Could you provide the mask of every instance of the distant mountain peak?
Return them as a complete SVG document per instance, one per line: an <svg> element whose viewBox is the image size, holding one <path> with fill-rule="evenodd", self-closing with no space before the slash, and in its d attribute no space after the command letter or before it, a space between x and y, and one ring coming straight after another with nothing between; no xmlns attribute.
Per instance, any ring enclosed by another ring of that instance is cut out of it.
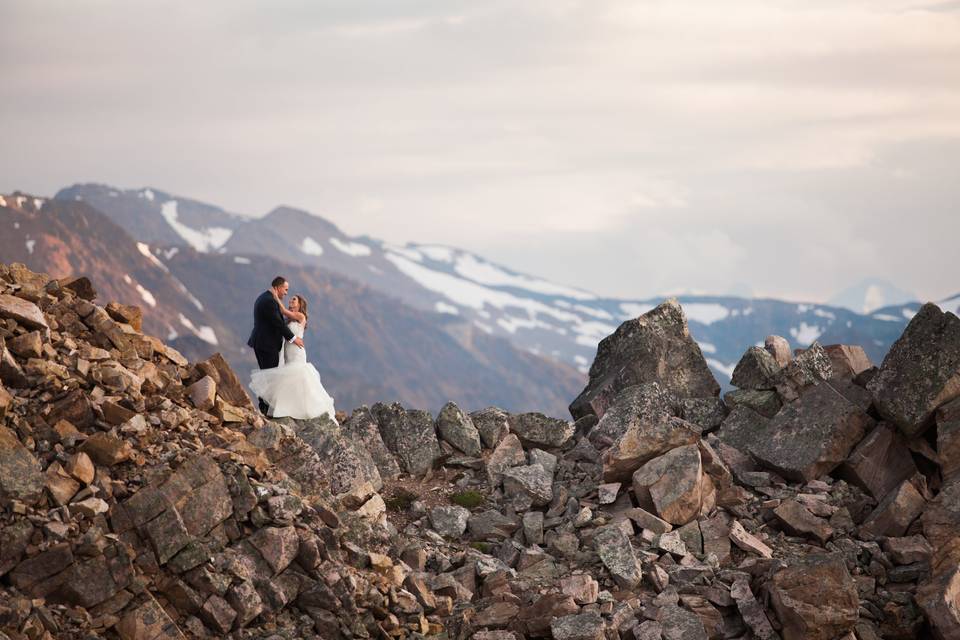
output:
<svg viewBox="0 0 960 640"><path fill-rule="evenodd" d="M848 309L857 313L868 314L882 308L916 301L917 297L913 294L899 288L888 280L877 278L867 278L854 285L845 289L830 299L827 304Z"/></svg>

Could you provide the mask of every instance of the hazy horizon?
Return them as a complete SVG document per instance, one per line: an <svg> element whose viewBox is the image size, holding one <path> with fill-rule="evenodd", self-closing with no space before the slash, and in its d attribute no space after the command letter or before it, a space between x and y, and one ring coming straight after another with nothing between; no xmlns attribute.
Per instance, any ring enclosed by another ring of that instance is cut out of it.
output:
<svg viewBox="0 0 960 640"><path fill-rule="evenodd" d="M33 2L0 1L7 34L0 44L0 65L9 93L0 105L0 193L20 190L48 196L75 182L100 182L123 188L150 186L256 217L283 203L326 217L351 235L461 247L513 269L608 296L639 299L684 290L822 302L867 277L886 280L924 300L940 300L960 290L949 261L960 237L958 162L960 158L960 2L765 2L742 0L715 6L692 2L423 2L345 4L330 2L97 3Z"/></svg>

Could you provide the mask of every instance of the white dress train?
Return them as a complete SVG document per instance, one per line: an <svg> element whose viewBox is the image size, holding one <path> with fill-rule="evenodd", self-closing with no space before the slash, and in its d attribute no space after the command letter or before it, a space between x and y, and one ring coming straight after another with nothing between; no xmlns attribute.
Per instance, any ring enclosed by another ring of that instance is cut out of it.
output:
<svg viewBox="0 0 960 640"><path fill-rule="evenodd" d="M319 373L313 365L306 361L306 350L286 340L281 353L280 364L277 368L252 371L250 389L270 406L270 417L290 417L298 419L310 419L326 414L335 421L335 413L334 400L323 387ZM304 328L299 322L290 322L288 326L296 337L303 337Z"/></svg>

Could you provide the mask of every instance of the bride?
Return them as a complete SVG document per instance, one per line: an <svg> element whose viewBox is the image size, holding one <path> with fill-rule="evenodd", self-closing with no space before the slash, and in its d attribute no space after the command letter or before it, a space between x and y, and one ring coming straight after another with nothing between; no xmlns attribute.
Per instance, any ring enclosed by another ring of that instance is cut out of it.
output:
<svg viewBox="0 0 960 640"><path fill-rule="evenodd" d="M314 418L326 414L336 423L333 398L324 390L319 373L313 365L307 362L305 349L291 342L285 342L281 351L280 364L275 368L254 371L251 375L250 389L269 405L271 417L290 417L298 419ZM308 322L307 300L301 295L295 295L290 300L289 310L277 299L281 312L288 320L288 326L296 337L302 338Z"/></svg>

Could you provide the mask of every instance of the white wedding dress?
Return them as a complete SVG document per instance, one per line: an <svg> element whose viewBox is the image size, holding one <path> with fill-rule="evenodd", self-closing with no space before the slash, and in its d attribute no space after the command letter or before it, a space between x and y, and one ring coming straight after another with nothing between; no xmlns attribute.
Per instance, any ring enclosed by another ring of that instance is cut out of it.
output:
<svg viewBox="0 0 960 640"><path fill-rule="evenodd" d="M310 419L326 414L335 421L334 400L323 387L319 373L313 365L307 362L305 349L298 346L285 340L281 353L280 363L277 368L252 371L250 389L270 406L270 417L290 417L298 419ZM299 322L289 322L288 326L296 337L303 338L304 328Z"/></svg>

